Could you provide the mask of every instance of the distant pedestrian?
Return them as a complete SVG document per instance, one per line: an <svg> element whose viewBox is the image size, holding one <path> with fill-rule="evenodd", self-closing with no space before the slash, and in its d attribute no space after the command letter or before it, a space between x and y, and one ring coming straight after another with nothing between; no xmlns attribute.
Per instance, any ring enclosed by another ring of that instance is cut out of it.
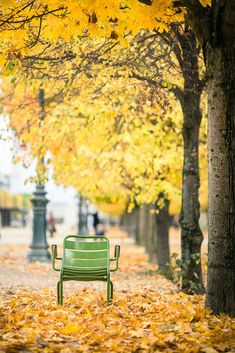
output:
<svg viewBox="0 0 235 353"><path fill-rule="evenodd" d="M98 226L100 223L99 217L97 212L96 212L92 214L93 218L93 226L95 234L96 235L97 235L98 227Z"/></svg>
<svg viewBox="0 0 235 353"><path fill-rule="evenodd" d="M50 237L53 237L55 232L56 232L56 230L55 226L56 222L52 212L50 212L49 215L47 222L47 227L50 234Z"/></svg>

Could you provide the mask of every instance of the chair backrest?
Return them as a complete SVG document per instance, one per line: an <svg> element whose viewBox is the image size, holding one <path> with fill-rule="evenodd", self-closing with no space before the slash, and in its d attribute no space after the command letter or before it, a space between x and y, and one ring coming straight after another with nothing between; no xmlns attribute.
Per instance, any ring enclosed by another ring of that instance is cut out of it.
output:
<svg viewBox="0 0 235 353"><path fill-rule="evenodd" d="M62 267L72 270L82 271L82 270L86 271L109 270L109 253L110 247L108 238L105 237L91 236L68 235L64 240L63 245L63 250Z"/></svg>

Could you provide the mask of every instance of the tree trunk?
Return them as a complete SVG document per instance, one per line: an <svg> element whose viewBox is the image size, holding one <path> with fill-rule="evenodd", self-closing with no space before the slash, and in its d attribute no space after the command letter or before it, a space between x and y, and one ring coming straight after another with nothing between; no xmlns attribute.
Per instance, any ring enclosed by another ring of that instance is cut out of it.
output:
<svg viewBox="0 0 235 353"><path fill-rule="evenodd" d="M200 108L200 95L191 92L188 97L183 106L184 120L183 129L184 151L184 157L182 181L182 199L181 210L179 220L181 228L181 254L183 263L187 266L182 279L182 289L191 292L203 293L204 289L201 264L201 245L203 240L203 236L199 224L200 211L199 196L200 179L199 178L199 162L198 158L199 148L199 132L202 114Z"/></svg>
<svg viewBox="0 0 235 353"><path fill-rule="evenodd" d="M208 286L206 302L206 306L210 308L216 313L223 312L235 317L235 31L230 28L229 37L233 33L233 38L226 42L226 37L214 47L210 47L207 51L207 67L209 78L208 92L209 112L208 135L209 177L209 238L208 261ZM224 26L235 23L235 7L232 1L227 1L227 11L231 7L230 11L231 17L229 22L228 18L229 14L224 16ZM226 35L226 28L222 28L224 36Z"/></svg>
<svg viewBox="0 0 235 353"><path fill-rule="evenodd" d="M130 236L136 241L137 233L137 213L138 215L137 207L135 207L129 215L130 218L129 231Z"/></svg>
<svg viewBox="0 0 235 353"><path fill-rule="evenodd" d="M149 213L149 230L151 239L149 255L149 261L153 263L158 263L157 254L157 246L156 227L156 215L151 213ZM149 208L149 212L154 209L154 205L152 204L150 204Z"/></svg>
<svg viewBox="0 0 235 353"><path fill-rule="evenodd" d="M126 210L122 218L122 223L124 228L130 237L135 239L136 243L138 242L137 239L137 231L138 213L138 207L136 207L131 211L133 212L129 213Z"/></svg>
<svg viewBox="0 0 235 353"><path fill-rule="evenodd" d="M200 178L199 175L199 161L198 157L199 151L199 133L202 116L200 105L200 100L205 81L200 80L198 63L199 51L196 37L186 24L183 35L178 32L176 27L177 38L180 48L175 53L180 65L184 79L184 88L182 94L179 98L181 105L184 119L183 124L184 158L182 176L182 199L181 210L179 218L181 229L181 254L184 265L186 265L182 280L182 289L188 292L204 293L204 289L201 264L201 246L203 239L203 235L199 225L200 210L199 197Z"/></svg>
<svg viewBox="0 0 235 353"><path fill-rule="evenodd" d="M170 260L169 241L169 227L170 223L169 208L169 202L167 199L163 208L159 209L159 213L155 216L156 222L156 235L157 257L157 261L159 266L159 270L165 275L169 272L169 266L166 264L169 264Z"/></svg>
<svg viewBox="0 0 235 353"><path fill-rule="evenodd" d="M138 219L138 228L137 226L138 232L138 243L136 244L140 245L145 246L146 239L145 238L145 221L144 206L143 206L139 208Z"/></svg>
<svg viewBox="0 0 235 353"><path fill-rule="evenodd" d="M140 211L140 207L138 206L136 206L136 224L135 239L135 243L138 245L140 245L140 238L139 223Z"/></svg>
<svg viewBox="0 0 235 353"><path fill-rule="evenodd" d="M144 206L145 227L144 231L145 237L145 247L149 257L149 260L152 254L153 249L152 245L152 230L150 226L150 219L151 215L150 210L151 209L150 204L147 204L145 205Z"/></svg>

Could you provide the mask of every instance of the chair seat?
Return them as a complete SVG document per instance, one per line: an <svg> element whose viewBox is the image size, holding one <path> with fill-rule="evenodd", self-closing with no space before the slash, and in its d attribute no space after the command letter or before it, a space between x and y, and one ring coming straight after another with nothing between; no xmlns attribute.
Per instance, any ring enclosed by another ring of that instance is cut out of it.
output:
<svg viewBox="0 0 235 353"><path fill-rule="evenodd" d="M63 277L67 277L71 279L71 280L77 278L97 278L95 279L104 278L102 279L107 278L107 269L87 269L85 270L84 268L80 269L63 268L61 270Z"/></svg>

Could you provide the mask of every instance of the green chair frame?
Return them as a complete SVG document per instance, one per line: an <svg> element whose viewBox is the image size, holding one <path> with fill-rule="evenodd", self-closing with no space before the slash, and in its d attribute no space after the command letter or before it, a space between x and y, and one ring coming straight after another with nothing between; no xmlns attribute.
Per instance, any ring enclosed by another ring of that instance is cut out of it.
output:
<svg viewBox="0 0 235 353"><path fill-rule="evenodd" d="M81 281L103 281L107 282L107 305L113 300L113 284L110 278L110 273L116 271L118 268L120 253L120 245L115 246L114 258L110 258L110 243L108 238L104 236L94 236L70 235L63 240L63 257L57 257L57 245L53 244L52 247L52 266L54 270L60 272L60 279L57 284L57 303L63 306L63 282L72 280ZM62 260L61 268L56 268L56 260ZM115 261L115 268L111 269L110 264L111 261Z"/></svg>

